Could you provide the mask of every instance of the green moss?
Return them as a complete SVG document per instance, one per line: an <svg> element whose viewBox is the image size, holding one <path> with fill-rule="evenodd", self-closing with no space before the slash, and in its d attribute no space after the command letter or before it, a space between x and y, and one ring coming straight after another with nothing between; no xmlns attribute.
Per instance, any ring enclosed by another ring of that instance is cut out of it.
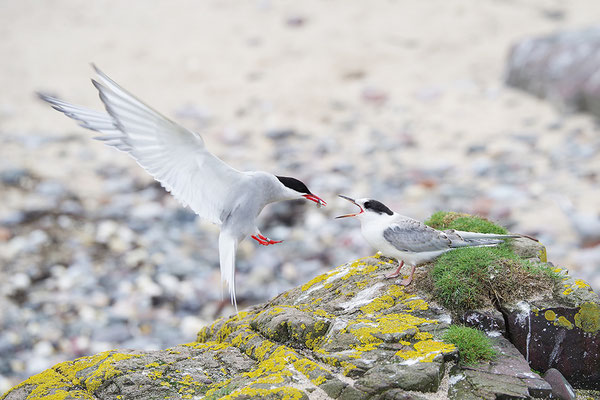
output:
<svg viewBox="0 0 600 400"><path fill-rule="evenodd" d="M506 229L493 223L485 218L462 213L438 211L431 216L425 223L433 228L441 230L452 229L463 231L486 233L504 234L508 233Z"/></svg>
<svg viewBox="0 0 600 400"><path fill-rule="evenodd" d="M437 258L431 272L434 294L439 301L447 307L454 310L472 309L484 306L489 301L505 301L519 299L536 290L546 287L553 287L559 276L544 264L535 264L521 258L514 254L508 245L504 244L494 247L480 247L462 248L448 252Z"/></svg>
<svg viewBox="0 0 600 400"><path fill-rule="evenodd" d="M444 335L443 339L447 342L455 345L459 351L460 362L467 364L475 364L479 362L492 360L497 356L497 352L493 348L490 339L481 331L475 329L462 326L452 325Z"/></svg>

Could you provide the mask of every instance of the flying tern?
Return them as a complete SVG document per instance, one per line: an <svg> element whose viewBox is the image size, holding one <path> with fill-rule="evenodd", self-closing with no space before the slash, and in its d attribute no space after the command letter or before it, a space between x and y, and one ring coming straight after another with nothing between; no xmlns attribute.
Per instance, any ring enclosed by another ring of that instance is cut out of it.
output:
<svg viewBox="0 0 600 400"><path fill-rule="evenodd" d="M417 220L395 213L382 203L376 200L367 198L355 200L346 196L338 195L359 207L359 212L351 214L342 215L335 218L357 217L361 223L361 231L363 236L368 243L387 257L396 258L400 264L395 272L385 278L395 278L399 276L401 269L405 263L411 266L410 276L402 280L401 285L408 286L412 281L416 266L433 260L445 252L463 247L494 246L502 243L505 239L521 237L521 235L511 235L489 234L451 230L440 231L428 226Z"/></svg>
<svg viewBox="0 0 600 400"><path fill-rule="evenodd" d="M168 119L129 93L95 66L93 66L98 76L93 83L107 112L98 111L69 103L54 97L39 94L40 98L47 102L55 109L78 122L80 126L100 133L97 139L128 154L182 204L189 207L202 218L220 225L219 248L221 278L229 287L230 298L237 311L237 303L235 293L235 255L238 244L249 235L260 244L265 246L281 242L263 236L254 221L266 205L273 202L303 198L315 202L319 206L325 206L326 202L311 192L303 182L292 177L278 176L262 171L239 171L233 168L208 151L201 136Z"/></svg>

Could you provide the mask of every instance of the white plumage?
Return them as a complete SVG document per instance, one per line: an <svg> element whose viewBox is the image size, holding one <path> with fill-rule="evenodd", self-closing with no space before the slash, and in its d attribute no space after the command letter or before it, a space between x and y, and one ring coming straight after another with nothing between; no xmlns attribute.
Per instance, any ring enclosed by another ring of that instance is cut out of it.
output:
<svg viewBox="0 0 600 400"><path fill-rule="evenodd" d="M421 222L394 212L377 200L365 198L356 200L341 195L339 196L360 207L359 213L343 215L335 218L357 217L361 223L361 232L366 241L385 256L398 259L400 264L396 272L386 277L391 278L397 277L404 262L412 266L409 278L404 280L400 283L407 286L411 282L416 266L431 261L446 252L457 248L466 247L497 246L506 239L521 237L517 235L511 235L489 234L451 230L440 231L428 226Z"/></svg>
<svg viewBox="0 0 600 400"><path fill-rule="evenodd" d="M266 204L277 201L302 198L316 202L319 206L326 204L321 198L311 193L303 183L294 178L281 177L265 172L257 171L241 172L231 167L207 150L201 136L171 121L132 95L94 66L99 80L92 80L106 109L106 113L71 104L51 96L40 94L41 98L57 110L78 122L80 126L101 133L95 138L130 155L182 204L189 207L202 218L222 226L219 243L221 274L222 280L228 284L232 303L237 308L235 293L235 254L238 243L249 235L263 245L279 243L262 236L255 224L255 219Z"/></svg>

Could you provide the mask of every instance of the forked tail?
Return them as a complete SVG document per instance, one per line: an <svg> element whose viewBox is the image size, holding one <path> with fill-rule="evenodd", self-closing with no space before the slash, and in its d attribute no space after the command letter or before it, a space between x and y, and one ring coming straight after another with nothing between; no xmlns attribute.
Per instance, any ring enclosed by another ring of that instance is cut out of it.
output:
<svg viewBox="0 0 600 400"><path fill-rule="evenodd" d="M234 306L237 314L238 311L235 290L235 258L238 240L227 232L222 230L219 237L219 251L220 261L221 281L226 283L228 285L231 302Z"/></svg>
<svg viewBox="0 0 600 400"><path fill-rule="evenodd" d="M476 247L495 246L502 243L507 239L523 237L520 235L511 235L479 233L475 232L457 231L454 230L450 231L443 231L452 239L452 247Z"/></svg>

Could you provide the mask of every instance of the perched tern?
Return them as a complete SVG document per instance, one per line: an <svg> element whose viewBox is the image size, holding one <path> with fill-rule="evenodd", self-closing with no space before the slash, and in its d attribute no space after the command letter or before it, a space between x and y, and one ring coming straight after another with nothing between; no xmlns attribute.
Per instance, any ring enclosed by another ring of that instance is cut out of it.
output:
<svg viewBox="0 0 600 400"><path fill-rule="evenodd" d="M412 267L409 277L401 281L401 285L408 286L412 281L416 266L433 260L445 252L462 247L493 246L502 243L505 239L521 237L520 235L511 235L489 234L451 230L440 231L428 226L421 222L405 216L399 215L377 200L366 198L355 200L346 196L338 195L359 207L358 213L342 215L335 218L357 217L361 223L361 231L363 236L370 245L387 257L396 258L400 264L395 272L385 278L394 278L399 276L402 266L406 263Z"/></svg>
<svg viewBox="0 0 600 400"><path fill-rule="evenodd" d="M237 310L235 290L235 253L238 245L248 234L261 245L269 245L282 242L272 240L261 234L254 221L266 205L273 202L302 198L315 202L319 206L325 206L326 202L311 192L303 182L291 177L278 176L262 171L239 171L231 167L207 150L201 136L173 122L148 106L124 89L93 65L99 80L92 79L106 110L102 112L75 105L50 96L39 94L40 98L47 102L55 109L78 122L80 126L101 133L95 138L130 155L184 206L188 206L202 218L221 226L219 238L219 248L221 279L228 284L231 301Z"/></svg>

